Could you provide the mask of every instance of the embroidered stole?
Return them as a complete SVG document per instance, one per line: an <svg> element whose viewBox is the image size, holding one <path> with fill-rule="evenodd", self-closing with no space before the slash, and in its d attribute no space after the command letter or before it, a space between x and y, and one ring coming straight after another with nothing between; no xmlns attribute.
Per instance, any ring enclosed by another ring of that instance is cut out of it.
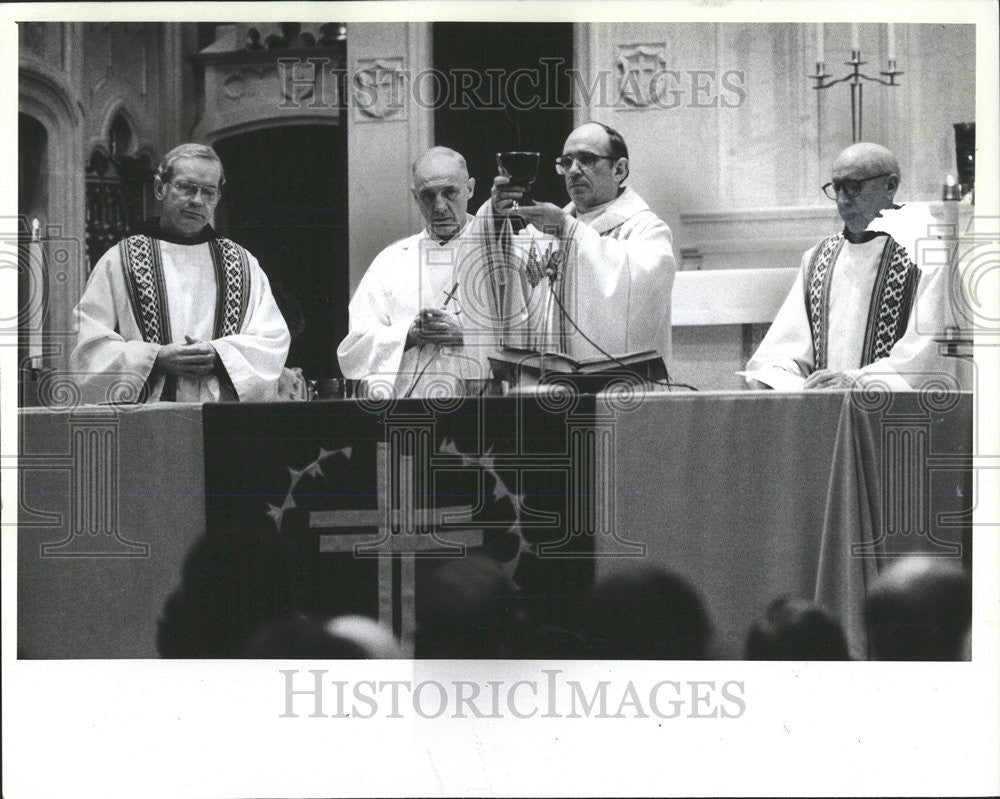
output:
<svg viewBox="0 0 1000 799"><path fill-rule="evenodd" d="M921 272L908 256L904 248L890 237L886 236L877 269L875 282L868 311L860 367L864 367L887 355L906 329ZM842 232L823 240L815 250L808 264L804 284L806 309L813 341L815 370L827 368L827 355L829 320L829 293L834 267L845 242Z"/></svg>
<svg viewBox="0 0 1000 799"><path fill-rule="evenodd" d="M499 346L510 346L568 353L570 336L576 331L572 307L567 307L567 271L577 260L572 234L576 224L584 224L574 219L569 231L560 238L560 247L541 268L552 267L558 272L554 281L531 273L530 265L521 264L510 256L513 230L506 218L497 226L497 220L491 213L486 217L487 265L491 290L491 310L498 325ZM626 220L599 235L625 241L636 228ZM551 315L555 323L551 327L544 321ZM523 300L525 311L518 308Z"/></svg>
<svg viewBox="0 0 1000 799"><path fill-rule="evenodd" d="M627 219L612 228L604 231L599 234L602 238L609 238L622 241L628 240L636 226ZM569 233L563 238L559 255L563 257L560 266L578 262L574 249L575 245L572 239L572 234L576 227L571 227ZM568 352L568 342L572 324L567 325L567 316L566 312L559 312L558 317L559 338L562 352ZM565 308L565 284L564 275L560 269L560 276L557 289L560 302ZM576 224L585 224L578 220L574 220Z"/></svg>
<svg viewBox="0 0 1000 799"><path fill-rule="evenodd" d="M488 307L494 343L498 348L508 347L528 349L538 348L541 343L539 336L541 331L538 323L548 292L536 292L520 260L513 257L512 248L513 229L508 218L498 219L489 212L484 219L485 243L485 265L477 256L472 260L476 267L485 266L485 275L471 275L477 288L475 295L481 299L483 283L488 287Z"/></svg>
<svg viewBox="0 0 1000 799"><path fill-rule="evenodd" d="M578 262L575 243L572 239L576 224L585 224L574 218L568 233L561 237L560 248L554 255L554 266L557 271L554 289L559 305L556 309L555 321L558 338L557 351L568 353L570 336L577 331L573 323L577 321L569 313L570 309L566 307L567 284L565 268ZM627 240L635 229L635 225L630 225L628 219L615 226L600 233L600 236L623 241ZM577 297L578 302L582 298Z"/></svg>
<svg viewBox="0 0 1000 799"><path fill-rule="evenodd" d="M138 234L124 238L119 245L126 287L132 312L145 341L164 345L172 341L168 303L159 244L148 235ZM209 248L215 272L217 291L213 339L238 333L243 325L248 305L250 288L249 263L245 251L233 241L221 237L208 240ZM164 387L164 399L172 399L175 391L175 381L168 379Z"/></svg>

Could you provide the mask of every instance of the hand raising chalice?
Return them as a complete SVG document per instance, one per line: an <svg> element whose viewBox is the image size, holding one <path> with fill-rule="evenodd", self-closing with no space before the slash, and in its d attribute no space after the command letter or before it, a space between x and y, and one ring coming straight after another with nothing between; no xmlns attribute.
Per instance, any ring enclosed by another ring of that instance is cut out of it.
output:
<svg viewBox="0 0 1000 799"><path fill-rule="evenodd" d="M509 212L516 213L520 206L533 205L530 195L531 187L537 177L540 159L540 154L536 152L518 151L497 152L496 157L499 175L508 179L505 189L510 194L509 198L511 202Z"/></svg>

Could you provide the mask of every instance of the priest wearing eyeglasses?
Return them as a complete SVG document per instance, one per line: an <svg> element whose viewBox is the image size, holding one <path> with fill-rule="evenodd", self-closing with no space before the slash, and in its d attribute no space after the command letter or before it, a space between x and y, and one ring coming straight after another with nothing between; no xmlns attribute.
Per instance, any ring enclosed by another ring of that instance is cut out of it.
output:
<svg viewBox="0 0 1000 799"><path fill-rule="evenodd" d="M490 200L476 214L488 232L492 260L507 258L510 250L504 243L505 228L511 236L522 220L533 228L551 234L562 254L542 278L528 274L527 293L547 295L525 303L535 316L530 325L537 337L531 348L561 351L577 359L615 356L647 350L657 350L669 368L671 353L671 295L676 267L670 229L632 188L624 185L630 169L627 147L619 132L601 123L589 122L572 131L554 168L563 176L571 202L563 208L547 202L520 204L525 190L502 175L494 179ZM537 248L547 250L544 238Z"/></svg>
<svg viewBox="0 0 1000 799"><path fill-rule="evenodd" d="M900 169L892 151L875 143L857 143L841 152L834 161L830 182L823 186L826 196L835 201L844 224L843 231L820 242L804 254L798 276L768 331L746 368L767 387L818 389L860 387L874 387L904 390L932 385L963 385L967 376L959 373L967 367L956 358L945 358L937 341L954 322L949 302L948 263L929 263L921 256L926 249L941 254L945 245L919 247L921 239L933 245L935 230L932 216L920 207L895 205L893 201L900 182ZM750 379L751 387L761 387L757 381Z"/></svg>
<svg viewBox="0 0 1000 799"><path fill-rule="evenodd" d="M162 208L162 216L108 250L97 262L75 312L78 325L76 346L70 357L70 368L85 402L134 401L264 401L276 399L277 383L289 349L290 334L271 292L268 279L253 255L236 243L215 233L212 223L224 180L222 164L212 147L190 143L178 146L164 156L154 179L154 193Z"/></svg>

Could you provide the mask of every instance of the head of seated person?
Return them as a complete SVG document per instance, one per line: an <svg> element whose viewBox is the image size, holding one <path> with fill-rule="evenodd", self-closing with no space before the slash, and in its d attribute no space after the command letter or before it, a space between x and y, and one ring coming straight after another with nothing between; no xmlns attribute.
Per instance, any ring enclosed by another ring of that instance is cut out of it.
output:
<svg viewBox="0 0 1000 799"><path fill-rule="evenodd" d="M368 656L362 646L355 642L330 632L323 620L300 613L293 613L265 623L255 631L247 648L246 657L262 659L360 659Z"/></svg>
<svg viewBox="0 0 1000 799"><path fill-rule="evenodd" d="M361 649L364 658L375 659L383 659L400 658L404 656L391 631L381 624L366 616L354 615L342 615L327 621L324 628L328 635L334 636Z"/></svg>
<svg viewBox="0 0 1000 799"><path fill-rule="evenodd" d="M279 536L274 530L250 531L238 525L230 529L222 529L200 535L186 553L179 584L164 605L157 627L157 650L164 658L224 658L243 657L253 634L268 622L287 617L299 609L296 604L297 556L292 538Z"/></svg>
<svg viewBox="0 0 1000 799"><path fill-rule="evenodd" d="M904 556L894 562L878 576L868 592L866 611L872 660L937 661L957 660L963 657L963 643L971 622L971 581L967 572L958 561L922 556Z"/></svg>
<svg viewBox="0 0 1000 799"><path fill-rule="evenodd" d="M417 658L502 658L515 656L514 648L522 621L516 586L496 561L484 555L472 553L446 562L437 567L417 593L417 630L414 653Z"/></svg>
<svg viewBox="0 0 1000 799"><path fill-rule="evenodd" d="M602 581L593 592L586 634L596 654L606 659L695 660L708 658L711 638L711 621L700 594L681 577L654 566L639 566L629 568Z"/></svg>
<svg viewBox="0 0 1000 799"><path fill-rule="evenodd" d="M745 646L745 659L750 660L849 660L846 638L839 623L823 609L805 600L782 596L770 603L763 616L753 623L748 633Z"/></svg>

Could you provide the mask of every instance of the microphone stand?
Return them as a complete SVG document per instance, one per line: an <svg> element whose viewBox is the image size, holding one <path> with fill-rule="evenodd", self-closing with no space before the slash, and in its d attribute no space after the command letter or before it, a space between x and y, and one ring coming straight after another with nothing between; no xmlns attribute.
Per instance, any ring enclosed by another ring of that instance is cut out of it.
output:
<svg viewBox="0 0 1000 799"><path fill-rule="evenodd" d="M547 276L549 284L549 291L546 300L543 322L543 347L547 344L551 321L551 314L552 302L555 295L555 282L558 277L558 269L553 263L553 259L550 253L548 260L549 269ZM540 382L543 382L545 377L544 354L544 348L540 353Z"/></svg>

